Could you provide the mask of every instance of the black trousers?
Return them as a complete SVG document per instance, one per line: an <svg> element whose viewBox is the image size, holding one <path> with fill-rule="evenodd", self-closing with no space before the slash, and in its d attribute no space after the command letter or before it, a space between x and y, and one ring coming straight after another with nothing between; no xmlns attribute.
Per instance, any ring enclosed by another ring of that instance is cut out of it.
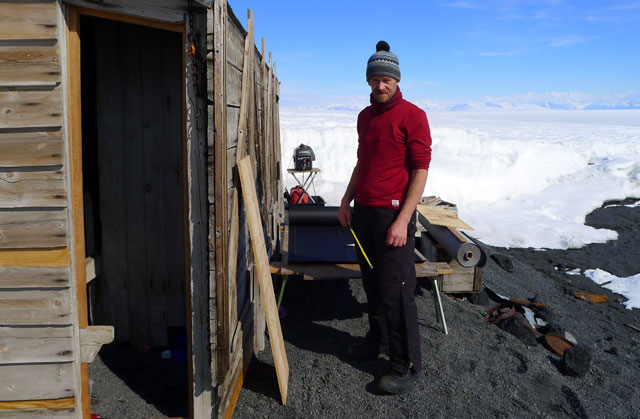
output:
<svg viewBox="0 0 640 419"><path fill-rule="evenodd" d="M414 237L416 230L415 214L407 228L407 243L401 247L392 247L385 244L388 229L396 218L398 211L391 209L367 207L356 202L353 215L352 226L372 265L371 270L358 248L358 254L367 301L370 331L368 337L382 345L388 345L391 370L404 374L411 368L418 372L422 369L417 310L414 293L416 282L414 247Z"/></svg>

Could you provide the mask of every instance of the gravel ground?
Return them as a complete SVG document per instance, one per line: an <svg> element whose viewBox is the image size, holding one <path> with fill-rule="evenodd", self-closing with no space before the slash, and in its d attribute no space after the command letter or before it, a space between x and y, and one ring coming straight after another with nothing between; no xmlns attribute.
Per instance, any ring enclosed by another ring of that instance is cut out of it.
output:
<svg viewBox="0 0 640 419"><path fill-rule="evenodd" d="M537 342L527 345L513 335L487 322L482 315L483 310L496 303L485 298L455 299L443 296L443 305L450 333L446 336L437 320L432 294L428 282L421 282L417 290L423 359L423 369L419 382L409 393L396 396L379 395L374 380L385 372L385 361L363 362L351 360L345 351L348 345L361 339L366 333L365 295L360 281L289 281L283 302L288 314L282 324L290 372L287 406L281 406L270 345L253 359L234 413L235 418L383 418L425 417L486 418L501 417L640 418L640 333L625 324L640 325L640 309L629 310L619 303L624 299L600 287L584 276L569 276L563 273L568 268L601 268L621 277L640 273L640 207L630 208L622 206L596 210L587 217L587 225L618 230L618 241L567 251L498 248L483 246L488 255L500 254L513 262L513 272L507 272L490 257L484 271L485 285L502 295L514 298L534 298L549 305L551 321L574 335L591 356L590 368L582 378L563 374L562 360ZM94 382L92 411L106 418L146 418L184 415L185 404L168 404L168 399L183 400L187 398L185 368L160 359L157 353L132 355L121 347L104 347L90 368ZM608 295L609 303L595 304L573 298L574 290ZM152 365L156 372L144 379L136 378L135 371L143 365ZM163 381L170 390L156 391L156 383Z"/></svg>
<svg viewBox="0 0 640 419"><path fill-rule="evenodd" d="M384 362L359 362L348 359L346 347L366 334L365 295L359 280L288 283L284 303L288 313L282 324L290 370L289 393L286 407L281 405L274 375L264 373L273 363L269 346L257 356L246 379L234 413L236 418L405 418L443 417L470 418L515 417L628 418L640 417L640 333L624 324L640 325L640 309L629 310L620 304L621 297L601 288L584 276L569 276L563 273L565 267L586 269L599 267L619 276L628 276L640 272L640 208L615 207L597 210L587 218L587 224L619 230L619 241L568 251L535 251L531 249L506 249L483 246L488 254L502 254L513 260L514 272L507 272L490 259L485 268L485 285L502 295L514 298L531 298L549 304L552 321L573 334L581 346L590 352L591 362L588 373L580 378L563 375L561 359L538 343L528 346L514 336L487 322L480 313L495 302L485 300L485 305L444 297L443 304L450 335L445 335L437 321L432 294L425 282L420 285L417 297L424 364L421 379L410 393L397 396L378 395L374 379L384 372ZM576 299L571 293L575 290L608 295L609 303L595 304Z"/></svg>

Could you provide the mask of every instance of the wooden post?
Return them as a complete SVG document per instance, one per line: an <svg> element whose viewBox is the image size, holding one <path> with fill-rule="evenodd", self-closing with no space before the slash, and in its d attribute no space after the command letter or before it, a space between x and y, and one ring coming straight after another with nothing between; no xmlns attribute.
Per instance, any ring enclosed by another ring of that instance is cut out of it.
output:
<svg viewBox="0 0 640 419"><path fill-rule="evenodd" d="M288 387L289 369L276 303L275 296L271 280L269 264L260 217L254 181L254 174L248 157L238 162L238 169L242 186L242 191L247 210L247 218L251 239L254 258L256 265L258 278L260 285L262 300L264 305L279 387L283 405L286 405Z"/></svg>
<svg viewBox="0 0 640 419"><path fill-rule="evenodd" d="M86 287L83 198L82 173L82 136L81 113L80 57L79 16L78 11L71 6L65 9L66 19L66 50L68 66L67 76L68 90L68 117L69 157L69 166L71 189L71 202L72 208L71 217L73 221L72 254L71 260L74 271L74 285L71 289L75 289L78 321L78 329L85 329L88 325ZM76 387L79 391L81 397L76 397L76 408L78 412L82 412L82 417L86 418L90 417L89 365L78 360L79 366L79 375Z"/></svg>
<svg viewBox="0 0 640 419"><path fill-rule="evenodd" d="M213 205L214 215L212 237L215 255L216 303L217 314L216 331L217 337L216 342L217 376L221 378L227 373L229 366L229 356L228 349L230 342L230 332L227 326L229 322L228 316L227 273L227 244L226 223L227 217L226 147L227 143L226 132L226 79L225 75L226 59L225 48L226 44L227 4L226 0L215 0L214 9L214 81L214 142L213 146L214 158L214 175L213 182L214 200Z"/></svg>

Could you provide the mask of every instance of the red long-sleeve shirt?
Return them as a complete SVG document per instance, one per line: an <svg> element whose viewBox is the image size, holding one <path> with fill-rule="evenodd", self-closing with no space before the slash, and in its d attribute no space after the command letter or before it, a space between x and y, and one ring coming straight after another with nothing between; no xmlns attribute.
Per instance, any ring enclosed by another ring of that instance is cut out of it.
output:
<svg viewBox="0 0 640 419"><path fill-rule="evenodd" d="M412 170L429 168L431 157L431 135L426 113L415 105L403 99L399 86L396 93L388 103L381 104L372 99L371 104L360 112L357 124L358 138L358 175L354 198L360 204L372 207L398 209L402 207L407 191Z"/></svg>

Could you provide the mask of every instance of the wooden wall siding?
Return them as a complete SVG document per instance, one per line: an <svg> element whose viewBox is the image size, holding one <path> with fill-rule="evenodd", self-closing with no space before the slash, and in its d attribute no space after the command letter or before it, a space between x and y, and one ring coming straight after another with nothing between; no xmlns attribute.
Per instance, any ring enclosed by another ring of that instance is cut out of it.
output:
<svg viewBox="0 0 640 419"><path fill-rule="evenodd" d="M63 100L64 86L61 75L60 45L58 41L60 12L58 1L0 1L0 378L0 401L24 401L68 398L71 402L75 396L73 324L76 320L73 307L75 300L70 287L71 280L68 229L69 218L64 161ZM53 417L75 417L75 408L67 404L56 409L32 405L11 407L3 402L0 418Z"/></svg>
<svg viewBox="0 0 640 419"><path fill-rule="evenodd" d="M59 60L58 43L51 45L42 45L0 46L0 87L11 86L53 86L60 82L61 78L61 69Z"/></svg>
<svg viewBox="0 0 640 419"><path fill-rule="evenodd" d="M39 287L43 288L50 287L68 287L70 279L70 267L0 267L0 289L13 288Z"/></svg>
<svg viewBox="0 0 640 419"><path fill-rule="evenodd" d="M98 279L97 319L99 323L115 326L117 340L130 340L134 347L142 348L145 344L168 345L167 326L185 326L184 245L182 155L182 59L181 35L150 28L95 19L91 21L96 41L96 75L98 166L100 189L99 201L102 231L102 277Z"/></svg>
<svg viewBox="0 0 640 419"><path fill-rule="evenodd" d="M67 232L68 228L67 213L67 209L54 211L12 211L0 210L0 248L12 249L21 248L38 248L65 247L67 244Z"/></svg>
<svg viewBox="0 0 640 419"><path fill-rule="evenodd" d="M72 341L73 333L71 326L65 327L26 327L22 328L6 327L0 327L0 364L8 364L31 363L38 362L42 363L63 362L69 362L73 361Z"/></svg>
<svg viewBox="0 0 640 419"><path fill-rule="evenodd" d="M0 172L0 208L36 207L63 208L67 206L64 174L61 169L54 171L24 172Z"/></svg>
<svg viewBox="0 0 640 419"><path fill-rule="evenodd" d="M66 267L70 266L70 255L68 246L63 248L41 249L0 249L0 267L12 267L16 266L23 267L39 267L43 266L58 267Z"/></svg>
<svg viewBox="0 0 640 419"><path fill-rule="evenodd" d="M15 3L11 2L7 3L0 3L0 40L49 40L57 38L57 11L58 5L56 1L45 1L41 3Z"/></svg>
<svg viewBox="0 0 640 419"><path fill-rule="evenodd" d="M73 396L73 367L71 363L64 363L62 364L30 364L6 365L0 366L0 372L2 375L2 380L0 383L0 400L9 400L13 401L26 400L34 400L57 399Z"/></svg>
<svg viewBox="0 0 640 419"><path fill-rule="evenodd" d="M6 410L0 410L0 419L36 419L40 418L55 419L73 419L77 418L74 407L67 407L69 408L53 409L28 409Z"/></svg>
<svg viewBox="0 0 640 419"><path fill-rule="evenodd" d="M72 312L72 301L70 293L68 289L56 290L58 289L49 289L45 290L0 290L0 326L33 325L68 325L73 323Z"/></svg>
<svg viewBox="0 0 640 419"><path fill-rule="evenodd" d="M34 91L12 90L0 91L0 128L35 128L58 127L62 127L62 89L59 87L52 89L38 90Z"/></svg>
<svg viewBox="0 0 640 419"><path fill-rule="evenodd" d="M63 159L63 145L62 132L58 129L51 131L36 131L30 130L26 132L4 132L0 131L0 167L9 168L29 166L33 167L40 166L58 166L62 165Z"/></svg>
<svg viewBox="0 0 640 419"><path fill-rule="evenodd" d="M247 242L247 229L242 200L238 200L236 210L233 197L239 195L236 168L237 156L249 154L257 169L253 173L260 181L256 183L258 195L262 198L264 223L271 238L276 217L274 210L282 193L275 193L279 187L264 177L272 170L269 166L278 162L281 157L267 154L275 151L276 147L265 143L280 137L267 137L265 128L268 124L271 132L275 132L273 113L265 113L275 105L265 105L265 101L276 99L273 90L268 90L268 79L273 78L271 86L278 85L274 74L269 72L269 66L255 47L255 40L251 40L245 56L245 40L251 29L246 32L225 0L216 1L209 27L209 98L212 104L210 110L208 147L210 222L209 227L211 283L217 287L211 289L211 297L216 309L211 315L212 330L217 331L211 345L217 361L211 367L217 378L219 402L218 415L231 413L237 396L237 389L254 348L260 350L264 348L265 321L254 279L253 258ZM227 254L237 247L237 257L235 261L228 259ZM249 87L243 96L243 82ZM237 220L239 229L230 228ZM248 56L250 60L245 71L245 60ZM236 276L227 274L235 270Z"/></svg>

